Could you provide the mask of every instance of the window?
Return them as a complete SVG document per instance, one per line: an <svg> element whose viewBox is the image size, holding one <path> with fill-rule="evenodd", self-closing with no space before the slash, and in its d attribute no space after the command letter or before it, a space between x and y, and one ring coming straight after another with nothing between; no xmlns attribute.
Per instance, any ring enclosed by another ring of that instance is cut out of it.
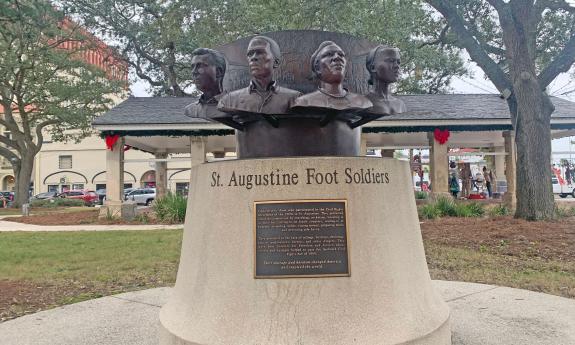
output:
<svg viewBox="0 0 575 345"><path fill-rule="evenodd" d="M80 190L84 189L84 184L72 184L72 189L75 190Z"/></svg>
<svg viewBox="0 0 575 345"><path fill-rule="evenodd" d="M72 167L72 156L59 156L59 169L71 169Z"/></svg>
<svg viewBox="0 0 575 345"><path fill-rule="evenodd" d="M185 195L189 194L188 193L189 183L177 182L176 185L176 194Z"/></svg>
<svg viewBox="0 0 575 345"><path fill-rule="evenodd" d="M58 190L59 186L57 185L48 185L48 192L58 192Z"/></svg>

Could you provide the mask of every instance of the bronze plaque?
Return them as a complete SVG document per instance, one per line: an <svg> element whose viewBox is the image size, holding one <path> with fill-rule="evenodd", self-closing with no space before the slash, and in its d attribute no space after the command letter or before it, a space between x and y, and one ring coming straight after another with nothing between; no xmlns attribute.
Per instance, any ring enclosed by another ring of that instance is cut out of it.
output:
<svg viewBox="0 0 575 345"><path fill-rule="evenodd" d="M254 202L255 258L255 278L261 278L341 276L350 276L348 248L346 200L296 200L292 201L276 201Z"/></svg>

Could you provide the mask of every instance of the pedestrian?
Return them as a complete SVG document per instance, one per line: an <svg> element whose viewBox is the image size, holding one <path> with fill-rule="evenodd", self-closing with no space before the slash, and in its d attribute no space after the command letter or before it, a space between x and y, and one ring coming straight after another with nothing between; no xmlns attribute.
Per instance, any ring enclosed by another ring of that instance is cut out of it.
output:
<svg viewBox="0 0 575 345"><path fill-rule="evenodd" d="M459 183L457 177L455 173L452 173L451 176L449 184L450 191L456 200L459 192Z"/></svg>
<svg viewBox="0 0 575 345"><path fill-rule="evenodd" d="M483 169L483 177L488 193L489 198L493 197L492 196L492 188L491 190L492 184L491 186L492 180L492 174L486 169L488 168L484 166Z"/></svg>
<svg viewBox="0 0 575 345"><path fill-rule="evenodd" d="M462 166L460 176L461 177L462 185L461 196L465 198L468 198L472 190L471 184L472 180L470 165L469 163L463 163Z"/></svg>

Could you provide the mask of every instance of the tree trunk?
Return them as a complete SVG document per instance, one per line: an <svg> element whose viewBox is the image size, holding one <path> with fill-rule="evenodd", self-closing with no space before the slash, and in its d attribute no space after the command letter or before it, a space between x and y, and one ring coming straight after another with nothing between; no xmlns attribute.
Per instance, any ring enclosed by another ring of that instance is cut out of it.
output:
<svg viewBox="0 0 575 345"><path fill-rule="evenodd" d="M16 178L15 189L15 196L13 204L13 207L19 208L23 204L28 203L29 199L29 189L33 168L34 155L30 154L31 155L23 155L19 162L19 166L14 166L15 178Z"/></svg>
<svg viewBox="0 0 575 345"><path fill-rule="evenodd" d="M553 111L553 107L547 96L541 92L537 83L530 76L524 75L520 83L516 83L515 90L515 95L517 99L517 116L516 133L517 155L517 202L516 217L528 220L534 220L549 219L554 217L554 203L551 180L551 147L550 116Z"/></svg>

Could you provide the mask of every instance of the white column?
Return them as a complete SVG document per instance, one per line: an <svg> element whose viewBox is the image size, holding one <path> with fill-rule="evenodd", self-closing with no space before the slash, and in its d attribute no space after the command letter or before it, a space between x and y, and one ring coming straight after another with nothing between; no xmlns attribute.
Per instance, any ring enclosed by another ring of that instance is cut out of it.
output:
<svg viewBox="0 0 575 345"><path fill-rule="evenodd" d="M494 152L497 153L494 157L494 168L497 179L502 180L505 178L505 147L503 146L498 146L494 148Z"/></svg>
<svg viewBox="0 0 575 345"><path fill-rule="evenodd" d="M503 133L505 145L506 156L505 157L505 176L507 183L507 191L504 197L504 201L507 206L512 209L516 209L516 154L515 135L513 131L507 131Z"/></svg>
<svg viewBox="0 0 575 345"><path fill-rule="evenodd" d="M434 133L428 133L428 137L430 148L430 179L432 191L433 194L440 194L449 193L448 182L449 175L448 174L448 147L447 143L441 145L434 137Z"/></svg>
<svg viewBox="0 0 575 345"><path fill-rule="evenodd" d="M124 138L120 137L113 147L113 150L106 150L106 201L123 202L124 170Z"/></svg>
<svg viewBox="0 0 575 345"><path fill-rule="evenodd" d="M155 162L156 189L156 198L160 198L166 195L167 191L167 161L162 161L160 162ZM154 154L156 159L167 159L168 154L164 152L159 152Z"/></svg>
<svg viewBox="0 0 575 345"><path fill-rule="evenodd" d="M367 152L367 139L363 133L360 136L360 149L359 156L361 157L366 156Z"/></svg>
<svg viewBox="0 0 575 345"><path fill-rule="evenodd" d="M191 137L191 151L190 149L191 157L191 167L201 164L206 162L206 139L203 137Z"/></svg>

